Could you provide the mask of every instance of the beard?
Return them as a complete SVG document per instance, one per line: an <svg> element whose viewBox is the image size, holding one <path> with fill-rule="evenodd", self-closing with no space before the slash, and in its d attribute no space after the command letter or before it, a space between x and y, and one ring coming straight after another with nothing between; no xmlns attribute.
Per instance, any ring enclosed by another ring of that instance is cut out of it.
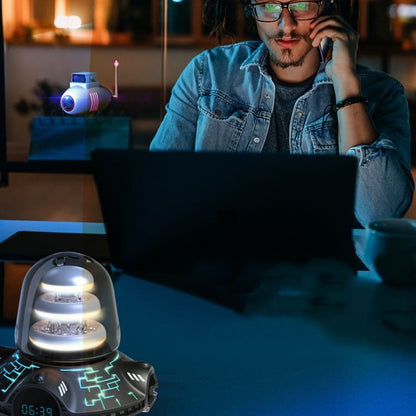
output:
<svg viewBox="0 0 416 416"><path fill-rule="evenodd" d="M298 67L303 65L304 61L304 57L301 57L297 59L294 58L293 55L292 51L289 49L283 49L282 52L282 58L277 57L275 54L270 54L270 58L274 64L275 64L283 69L285 69L289 67Z"/></svg>
<svg viewBox="0 0 416 416"><path fill-rule="evenodd" d="M280 57L270 51L270 58L273 63L283 69L290 67L298 67L303 65L305 56L301 56L297 58L293 56L293 50L288 48L289 49L282 49ZM289 37L292 39L296 39L309 41L308 36L299 34L293 31L286 35L283 31L279 31L277 35L274 39L278 41L283 39L285 37Z"/></svg>

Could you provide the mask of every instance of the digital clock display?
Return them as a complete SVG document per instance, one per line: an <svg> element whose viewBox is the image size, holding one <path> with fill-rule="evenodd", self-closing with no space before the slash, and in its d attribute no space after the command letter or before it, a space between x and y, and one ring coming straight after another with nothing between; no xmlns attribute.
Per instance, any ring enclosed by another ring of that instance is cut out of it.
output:
<svg viewBox="0 0 416 416"><path fill-rule="evenodd" d="M42 389L34 387L28 387L18 392L13 402L13 416L61 416L61 413L59 405L56 399L48 392Z"/></svg>

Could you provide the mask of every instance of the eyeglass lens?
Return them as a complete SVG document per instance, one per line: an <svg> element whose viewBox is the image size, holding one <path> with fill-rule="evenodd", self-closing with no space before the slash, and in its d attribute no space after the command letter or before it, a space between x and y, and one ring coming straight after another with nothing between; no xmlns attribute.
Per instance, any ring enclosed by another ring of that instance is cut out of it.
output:
<svg viewBox="0 0 416 416"><path fill-rule="evenodd" d="M279 20L279 19L284 7L288 8L289 11L293 18L300 20L308 20L316 18L318 14L319 7L319 3L314 1L299 1L301 2L278 3L261 3L252 5L254 11L255 19L266 22L270 22Z"/></svg>

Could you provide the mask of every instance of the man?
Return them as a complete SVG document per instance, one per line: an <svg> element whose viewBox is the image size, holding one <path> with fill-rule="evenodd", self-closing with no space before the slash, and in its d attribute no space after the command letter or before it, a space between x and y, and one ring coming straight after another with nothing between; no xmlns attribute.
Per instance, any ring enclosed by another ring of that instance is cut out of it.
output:
<svg viewBox="0 0 416 416"><path fill-rule="evenodd" d="M151 145L150 150L251 152L283 152L313 154L346 154L358 158L358 172L355 211L356 218L364 226L370 221L378 218L403 216L411 203L414 187L410 169L410 133L408 107L401 84L384 73L376 72L356 65L358 34L341 16L330 13L333 5L323 0L295 1L268 1L242 0L255 19L260 40L218 47L204 52L193 59L182 74L173 89L166 115Z"/></svg>

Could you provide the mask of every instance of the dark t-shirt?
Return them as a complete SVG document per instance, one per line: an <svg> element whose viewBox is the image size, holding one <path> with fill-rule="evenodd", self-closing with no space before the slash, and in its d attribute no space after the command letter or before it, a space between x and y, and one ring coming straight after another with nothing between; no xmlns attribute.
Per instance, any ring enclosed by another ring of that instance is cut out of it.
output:
<svg viewBox="0 0 416 416"><path fill-rule="evenodd" d="M275 84L275 97L274 110L271 117L270 125L264 146L262 152L273 152L288 153L290 152L289 141L289 127L294 105L297 99L311 89L315 76L315 75L299 83L287 83L279 81L272 75L273 80ZM271 70L268 71L272 74Z"/></svg>

